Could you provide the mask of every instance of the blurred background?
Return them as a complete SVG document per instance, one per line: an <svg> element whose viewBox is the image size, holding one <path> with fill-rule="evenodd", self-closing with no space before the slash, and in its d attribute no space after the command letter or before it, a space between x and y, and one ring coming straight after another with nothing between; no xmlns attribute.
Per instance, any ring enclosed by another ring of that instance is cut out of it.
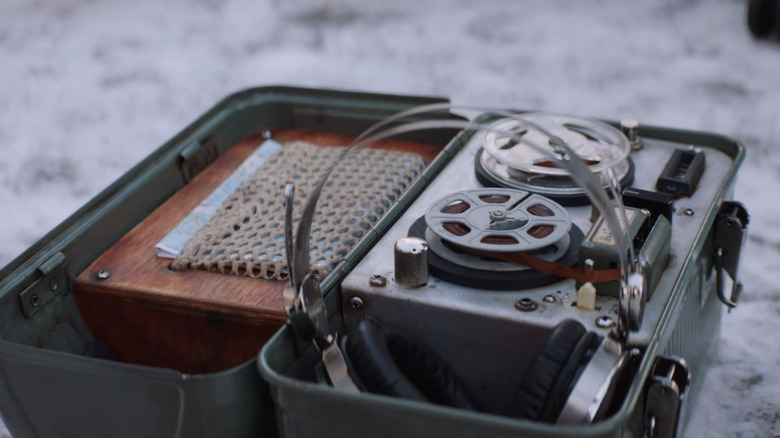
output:
<svg viewBox="0 0 780 438"><path fill-rule="evenodd" d="M301 0L134 0L4 0L0 5L0 267L6 264L115 179L229 93L251 86L280 84L408 94L443 95L461 104L533 109L610 119L636 117L641 123L722 133L740 140L749 150L734 194L751 212L750 238L740 271L745 287L742 306L725 317L718 355L705 381L705 389L694 405L686 437L780 437L780 347L775 334L780 332L780 184L780 161L775 144L780 133L780 46L775 38L756 40L746 26L745 0L547 1L543 2L442 0L385 2ZM11 436L0 425L0 438Z"/></svg>

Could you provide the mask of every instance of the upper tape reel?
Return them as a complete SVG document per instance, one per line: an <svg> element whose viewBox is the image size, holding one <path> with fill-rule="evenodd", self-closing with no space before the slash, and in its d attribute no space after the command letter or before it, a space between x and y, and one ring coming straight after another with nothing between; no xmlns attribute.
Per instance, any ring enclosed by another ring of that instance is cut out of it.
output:
<svg viewBox="0 0 780 438"><path fill-rule="evenodd" d="M513 118L502 119L492 124L484 136L482 146L475 159L476 174L482 184L530 191L551 198L564 205L580 205L589 202L585 190L569 177L566 170L556 165L555 160L535 148L543 148L553 156L566 160L566 155L560 145L565 143L586 163L591 171L599 175L610 168L623 187L633 182L633 163L629 156L631 149L628 139L618 130L609 125L597 121L573 117L538 113L529 113Z"/></svg>

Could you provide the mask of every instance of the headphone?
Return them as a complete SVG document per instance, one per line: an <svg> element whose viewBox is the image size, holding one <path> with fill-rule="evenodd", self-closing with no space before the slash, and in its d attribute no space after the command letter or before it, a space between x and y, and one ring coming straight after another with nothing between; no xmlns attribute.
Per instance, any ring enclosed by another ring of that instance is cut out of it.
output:
<svg viewBox="0 0 780 438"><path fill-rule="evenodd" d="M402 328L382 321L374 317L365 317L344 336L337 341L348 369L348 374L357 389L361 391L477 411L481 410L461 378L455 374L450 366L427 345ZM527 369L508 409L496 413L516 418L549 423L559 423L569 400L592 357L597 354L602 341L598 335L585 329L578 321L564 320L554 328L542 349Z"/></svg>

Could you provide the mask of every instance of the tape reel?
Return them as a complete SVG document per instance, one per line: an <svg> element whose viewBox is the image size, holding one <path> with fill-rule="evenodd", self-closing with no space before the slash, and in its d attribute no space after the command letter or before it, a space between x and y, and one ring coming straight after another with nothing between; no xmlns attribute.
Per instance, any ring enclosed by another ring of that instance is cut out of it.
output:
<svg viewBox="0 0 780 438"><path fill-rule="evenodd" d="M413 223L409 231L409 236L424 238L430 246L429 267L431 274L455 284L493 290L514 290L541 286L559 281L559 277L518 264L499 260L497 254L522 252L547 261L570 266L576 263L578 249L584 237L582 231L573 223L567 210L556 202L542 196L519 190L499 188L484 188L457 192L441 198L430 205L425 215Z"/></svg>
<svg viewBox="0 0 780 438"><path fill-rule="evenodd" d="M428 229L443 239L459 247L478 251L499 252L519 252L535 250L549 246L567 236L572 224L569 214L563 207L549 199L523 191L507 189L492 188L461 191L442 198L433 204L424 215Z"/></svg>
<svg viewBox="0 0 780 438"><path fill-rule="evenodd" d="M629 157L631 149L628 139L618 130L609 125L597 121L573 117L536 113L529 113L513 118L502 119L492 124L484 136L481 149L476 155L475 168L479 181L486 185L525 190L548 197L567 205L587 204L587 193L568 176L568 172L556 165L555 160L530 145L543 149L553 156L565 160L566 155L560 145L565 143L587 164L590 171L599 175L610 168L624 187L633 181L633 163Z"/></svg>

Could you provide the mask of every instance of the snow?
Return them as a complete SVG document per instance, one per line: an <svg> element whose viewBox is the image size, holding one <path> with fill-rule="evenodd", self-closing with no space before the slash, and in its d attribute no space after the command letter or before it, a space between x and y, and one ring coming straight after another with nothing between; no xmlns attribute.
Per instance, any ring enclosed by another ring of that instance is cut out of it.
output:
<svg viewBox="0 0 780 438"><path fill-rule="evenodd" d="M0 9L0 266L5 265L78 207L227 94L254 85L283 84L411 94L446 95L456 103L535 109L613 119L631 116L649 124L722 133L741 140L749 150L735 194L751 212L751 235L740 267L746 290L740 308L725 316L718 354L697 401L685 437L780 436L780 353L775 336L780 330L780 234L780 203L776 201L780 164L774 145L780 132L780 44L751 39L745 25L745 2L737 0L656 0L639 2L558 0L539 2L441 0L380 2L303 0L173 0L169 1L39 0L3 0ZM0 437L10 436L0 426Z"/></svg>

